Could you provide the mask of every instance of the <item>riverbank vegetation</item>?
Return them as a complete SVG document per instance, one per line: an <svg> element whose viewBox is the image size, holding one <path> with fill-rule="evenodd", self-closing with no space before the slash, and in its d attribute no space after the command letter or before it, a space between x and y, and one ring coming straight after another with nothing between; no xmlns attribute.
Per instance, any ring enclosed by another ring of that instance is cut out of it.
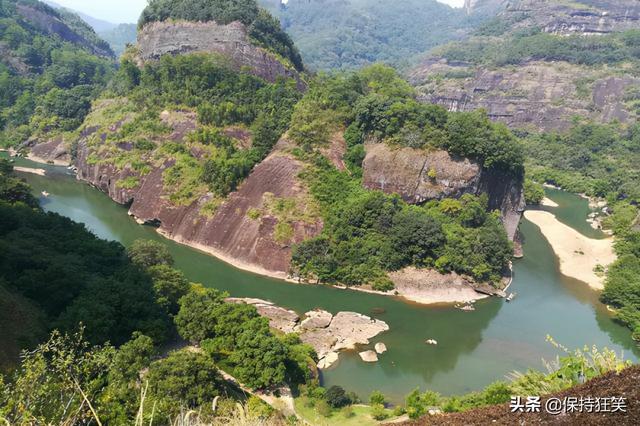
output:
<svg viewBox="0 0 640 426"><path fill-rule="evenodd" d="M45 213L39 208L27 185L12 175L10 163L3 159L0 163L0 245L3 254L0 264L0 291L3 295L0 323L13 330L17 321L25 326L12 333L2 333L2 371L8 373L0 381L0 416L12 423L84 423L96 418L115 424L126 424L138 415L165 423L185 410L201 408L214 417L220 413L206 411L215 396L236 400L246 400L243 391L223 378L220 369L230 372L251 389L273 389L286 384L294 386L314 382L315 353L294 335L282 336L273 334L266 319L259 316L254 306L229 304L224 301L226 295L189 282L182 273L172 268L173 259L161 243L139 241L126 251L120 244L98 239L81 225L53 213ZM176 334L199 345L170 351L160 349L167 343L179 348L186 345ZM18 351L26 349L18 366ZM60 403L50 400L53 394L58 395Z"/></svg>
<svg viewBox="0 0 640 426"><path fill-rule="evenodd" d="M483 112L449 114L441 107L417 103L412 88L391 69L380 65L375 65L359 72L320 78L295 108L288 135L298 144L294 154L312 165L302 176L320 207L325 223L323 235L295 246L292 262L294 274L324 282L336 282L348 285L372 284L376 290L388 290L393 287L385 272L412 265L420 267L434 267L443 272L453 271L471 276L478 281L498 283L507 267L513 252L497 213L488 212L487 196L464 195L460 200L450 199L428 202L423 206L409 206L397 196L364 189L361 181L365 142L378 142L424 150L445 149L455 155L469 157L478 161L487 169L501 173L514 179L521 179L523 171L523 158L520 143L504 126L491 123ZM345 129L349 171L339 171L318 153L328 143L332 133Z"/></svg>
<svg viewBox="0 0 640 426"><path fill-rule="evenodd" d="M0 5L0 44L2 48L0 67L0 143L15 146L24 142L33 134L40 131L57 132L73 130L79 126L91 108L91 103L106 86L114 70L113 54L106 42L100 40L91 28L74 14L61 13L42 3L23 0L17 1L1 0ZM46 19L57 20L58 29L66 25L66 39L49 33L30 23L17 9L24 6L36 8ZM66 41L73 39L77 42Z"/></svg>

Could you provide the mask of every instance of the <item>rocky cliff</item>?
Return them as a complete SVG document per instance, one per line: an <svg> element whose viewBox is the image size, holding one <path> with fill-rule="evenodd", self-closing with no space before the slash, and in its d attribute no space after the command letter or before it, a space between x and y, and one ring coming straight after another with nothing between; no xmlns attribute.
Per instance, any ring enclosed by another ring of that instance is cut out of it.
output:
<svg viewBox="0 0 640 426"><path fill-rule="evenodd" d="M635 109L629 93L640 85L640 79L622 69L614 72L610 67L596 68L562 62L531 61L516 67L485 68L462 62L449 61L441 58L430 58L411 73L410 79L419 89L423 101L439 104L451 111L470 111L484 107L492 119L503 122L512 127L526 127L539 131L563 130L571 126L572 118L578 115L599 122L609 122L613 120L627 122L635 118ZM444 76L463 76L451 78L441 78Z"/></svg>
<svg viewBox="0 0 640 426"><path fill-rule="evenodd" d="M525 204L522 186L522 182L502 174L485 170L478 164L465 158L454 158L444 150L428 151L406 148L395 149L383 143L366 145L366 156L363 164L364 172L363 181L366 188L381 190L388 193L397 193L406 201L413 204L420 204L432 199L441 199L447 197L457 198L466 193L478 195L482 193L489 194L489 209L501 211L505 228L510 239L515 239L517 229Z"/></svg>
<svg viewBox="0 0 640 426"><path fill-rule="evenodd" d="M468 40L454 47L454 54L447 53L446 49L434 53L409 73L410 80L419 89L421 100L441 105L452 111L468 111L484 107L492 119L504 122L511 127L523 128L533 131L564 130L571 126L575 117L582 117L586 120L605 123L613 121L630 122L636 119L640 80L634 71L633 52L629 51L612 52L620 47L620 42L610 38L606 42L608 47L598 47L598 37L619 35L621 31L640 28L640 2L633 0L580 0L574 1L522 0L509 2L493 23ZM572 56L570 48L560 43L569 36L576 36L586 41L581 44L572 38L581 51ZM523 52L509 51L508 55L504 52L518 45ZM469 6L480 6L483 2L469 1ZM537 30L553 36L536 35ZM593 54L590 47L602 50Z"/></svg>
<svg viewBox="0 0 640 426"><path fill-rule="evenodd" d="M106 137L95 133L96 129L85 129L79 144L76 164L78 168L78 178L87 182L109 195L113 200L130 208L129 213L139 221L157 227L159 232L172 239L210 253L238 267L267 275L285 278L289 270L291 245L319 234L322 229L322 221L310 215L297 214L285 217L270 207L274 200L289 200L302 210L308 205L306 190L297 178L304 165L287 154L287 141L283 139L269 156L255 168L242 185L210 213L205 206L215 201L212 193L207 193L188 205L177 205L169 200L170 193L163 183L163 173L174 164L171 160L163 162L143 176L129 167L119 169L112 163L91 160L93 149L88 141L92 137ZM176 129L186 130L196 123L187 117L173 124ZM119 183L132 176L140 182L133 188L123 188ZM278 235L278 226L286 226L291 232L283 238ZM171 136L176 140L183 139L179 131ZM119 149L125 150L131 148L122 144Z"/></svg>
<svg viewBox="0 0 640 426"><path fill-rule="evenodd" d="M598 35L631 29L637 29L640 21L640 3L636 0L579 0L565 1L543 0L521 0L519 1L510 1L504 13L506 18L515 15L520 16L519 22L514 28L520 28L536 26L548 33L563 35L577 34L586 35Z"/></svg>
<svg viewBox="0 0 640 426"><path fill-rule="evenodd" d="M166 21L148 23L138 34L138 59L140 63L157 60L164 55L173 55L193 53L217 53L228 59L235 68L240 69L246 66L255 75L271 82L282 76L296 79L300 88L305 86L295 68L287 65L273 54L253 44L249 39L245 25L237 21L226 25L220 25L213 21L204 22Z"/></svg>

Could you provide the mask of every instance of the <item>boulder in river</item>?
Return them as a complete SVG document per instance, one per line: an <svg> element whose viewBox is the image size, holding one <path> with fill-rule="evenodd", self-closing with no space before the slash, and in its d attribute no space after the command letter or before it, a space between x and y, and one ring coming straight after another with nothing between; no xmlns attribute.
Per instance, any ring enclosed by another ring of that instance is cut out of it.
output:
<svg viewBox="0 0 640 426"><path fill-rule="evenodd" d="M368 362L376 362L378 361L378 357L376 352L371 350L367 350L369 351L360 352L359 355L363 361Z"/></svg>
<svg viewBox="0 0 640 426"><path fill-rule="evenodd" d="M270 327L281 331L285 333L293 333L295 327L298 323L299 317L295 312L275 305L271 302L260 299L250 298L227 298L226 301L232 303L245 303L255 306L259 314L264 317L269 319L269 323Z"/></svg>
<svg viewBox="0 0 640 426"><path fill-rule="evenodd" d="M321 359L320 360L317 365L318 368L323 369L327 368L334 364L338 359L339 356L337 352L328 352L325 357Z"/></svg>
<svg viewBox="0 0 640 426"><path fill-rule="evenodd" d="M385 353L387 350L387 348L385 344L381 342L375 344L375 351L379 354Z"/></svg>
<svg viewBox="0 0 640 426"><path fill-rule="evenodd" d="M327 311L321 310L315 310L305 313L306 317L300 324L297 328L297 331L310 330L328 327L333 319L333 315Z"/></svg>

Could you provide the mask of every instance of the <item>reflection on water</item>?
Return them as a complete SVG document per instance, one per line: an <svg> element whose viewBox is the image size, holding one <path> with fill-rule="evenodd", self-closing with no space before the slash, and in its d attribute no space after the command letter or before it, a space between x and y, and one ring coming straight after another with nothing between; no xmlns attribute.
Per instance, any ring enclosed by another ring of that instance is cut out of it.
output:
<svg viewBox="0 0 640 426"><path fill-rule="evenodd" d="M479 389L515 370L523 371L529 368L542 368L542 358L553 359L558 353L545 340L550 335L567 347L580 347L593 344L625 352L625 358L636 360L640 354L627 329L613 322L604 306L598 302L598 294L583 283L561 276L558 271L558 262L538 228L525 220L521 226L525 239L524 244L525 258L514 262L514 280L511 290L519 294L511 304L495 299L480 301L475 312L465 312L449 307L426 307L404 303L393 298L317 286L303 286L270 279L238 270L212 257L162 238L152 228L139 226L128 216L125 208L114 203L105 195L67 175L64 168L37 165L53 173L46 177L22 174L38 194L45 189L52 195L41 199L44 208L64 215L83 223L100 237L117 240L126 245L139 238L163 241L176 259L176 264L190 279L228 292L234 296L264 298L302 313L314 308L322 308L332 312L354 311L374 316L387 322L391 329L371 342L383 341L389 349L376 364L363 363L355 352L342 354L336 366L324 372L323 379L326 385L339 384L365 398L372 390L379 389L394 401L399 401L415 387L428 388L446 394L457 394ZM562 206L553 210L561 220L585 233L592 232L584 220L588 211L586 200L557 190L548 194ZM425 345L425 340L433 338L439 342L437 346ZM31 162L19 160L20 165L30 166Z"/></svg>

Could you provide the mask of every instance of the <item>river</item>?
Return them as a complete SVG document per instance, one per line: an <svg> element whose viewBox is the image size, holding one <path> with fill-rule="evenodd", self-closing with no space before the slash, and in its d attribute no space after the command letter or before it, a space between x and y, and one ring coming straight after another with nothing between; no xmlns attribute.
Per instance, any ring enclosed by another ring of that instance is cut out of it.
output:
<svg viewBox="0 0 640 426"><path fill-rule="evenodd" d="M414 388L435 390L445 395L460 394L480 389L514 371L524 371L530 368L543 369L543 359L552 360L560 353L546 341L547 334L569 349L591 344L612 349L637 363L640 351L627 329L615 323L598 299L598 294L585 284L560 275L556 256L536 226L525 220L522 224L525 258L514 262L514 280L510 291L517 292L517 297L510 303L494 298L478 302L476 312L464 312L447 306L429 307L410 304L388 297L320 286L297 285L244 272L212 257L159 236L152 228L139 225L127 215L127 209L114 203L103 193L77 180L64 168L33 163L19 158L16 165L47 169L47 177L21 173L40 198L43 208L83 223L99 237L118 241L126 245L139 238L162 241L170 250L178 266L190 280L229 292L232 296L262 298L303 313L314 308L322 308L334 313L341 311L356 311L384 320L392 329L372 340L384 342L389 349L376 364L364 364L355 352L341 354L338 364L323 373L322 380L325 385L338 384L366 399L371 390L381 390L392 402L399 402ZM589 210L586 200L561 191L550 190L547 195L560 206L546 209L555 212L560 220L591 237L601 236L601 232L592 230L585 220ZM438 346L425 345L425 339L438 340ZM46 190L50 197L39 195Z"/></svg>

